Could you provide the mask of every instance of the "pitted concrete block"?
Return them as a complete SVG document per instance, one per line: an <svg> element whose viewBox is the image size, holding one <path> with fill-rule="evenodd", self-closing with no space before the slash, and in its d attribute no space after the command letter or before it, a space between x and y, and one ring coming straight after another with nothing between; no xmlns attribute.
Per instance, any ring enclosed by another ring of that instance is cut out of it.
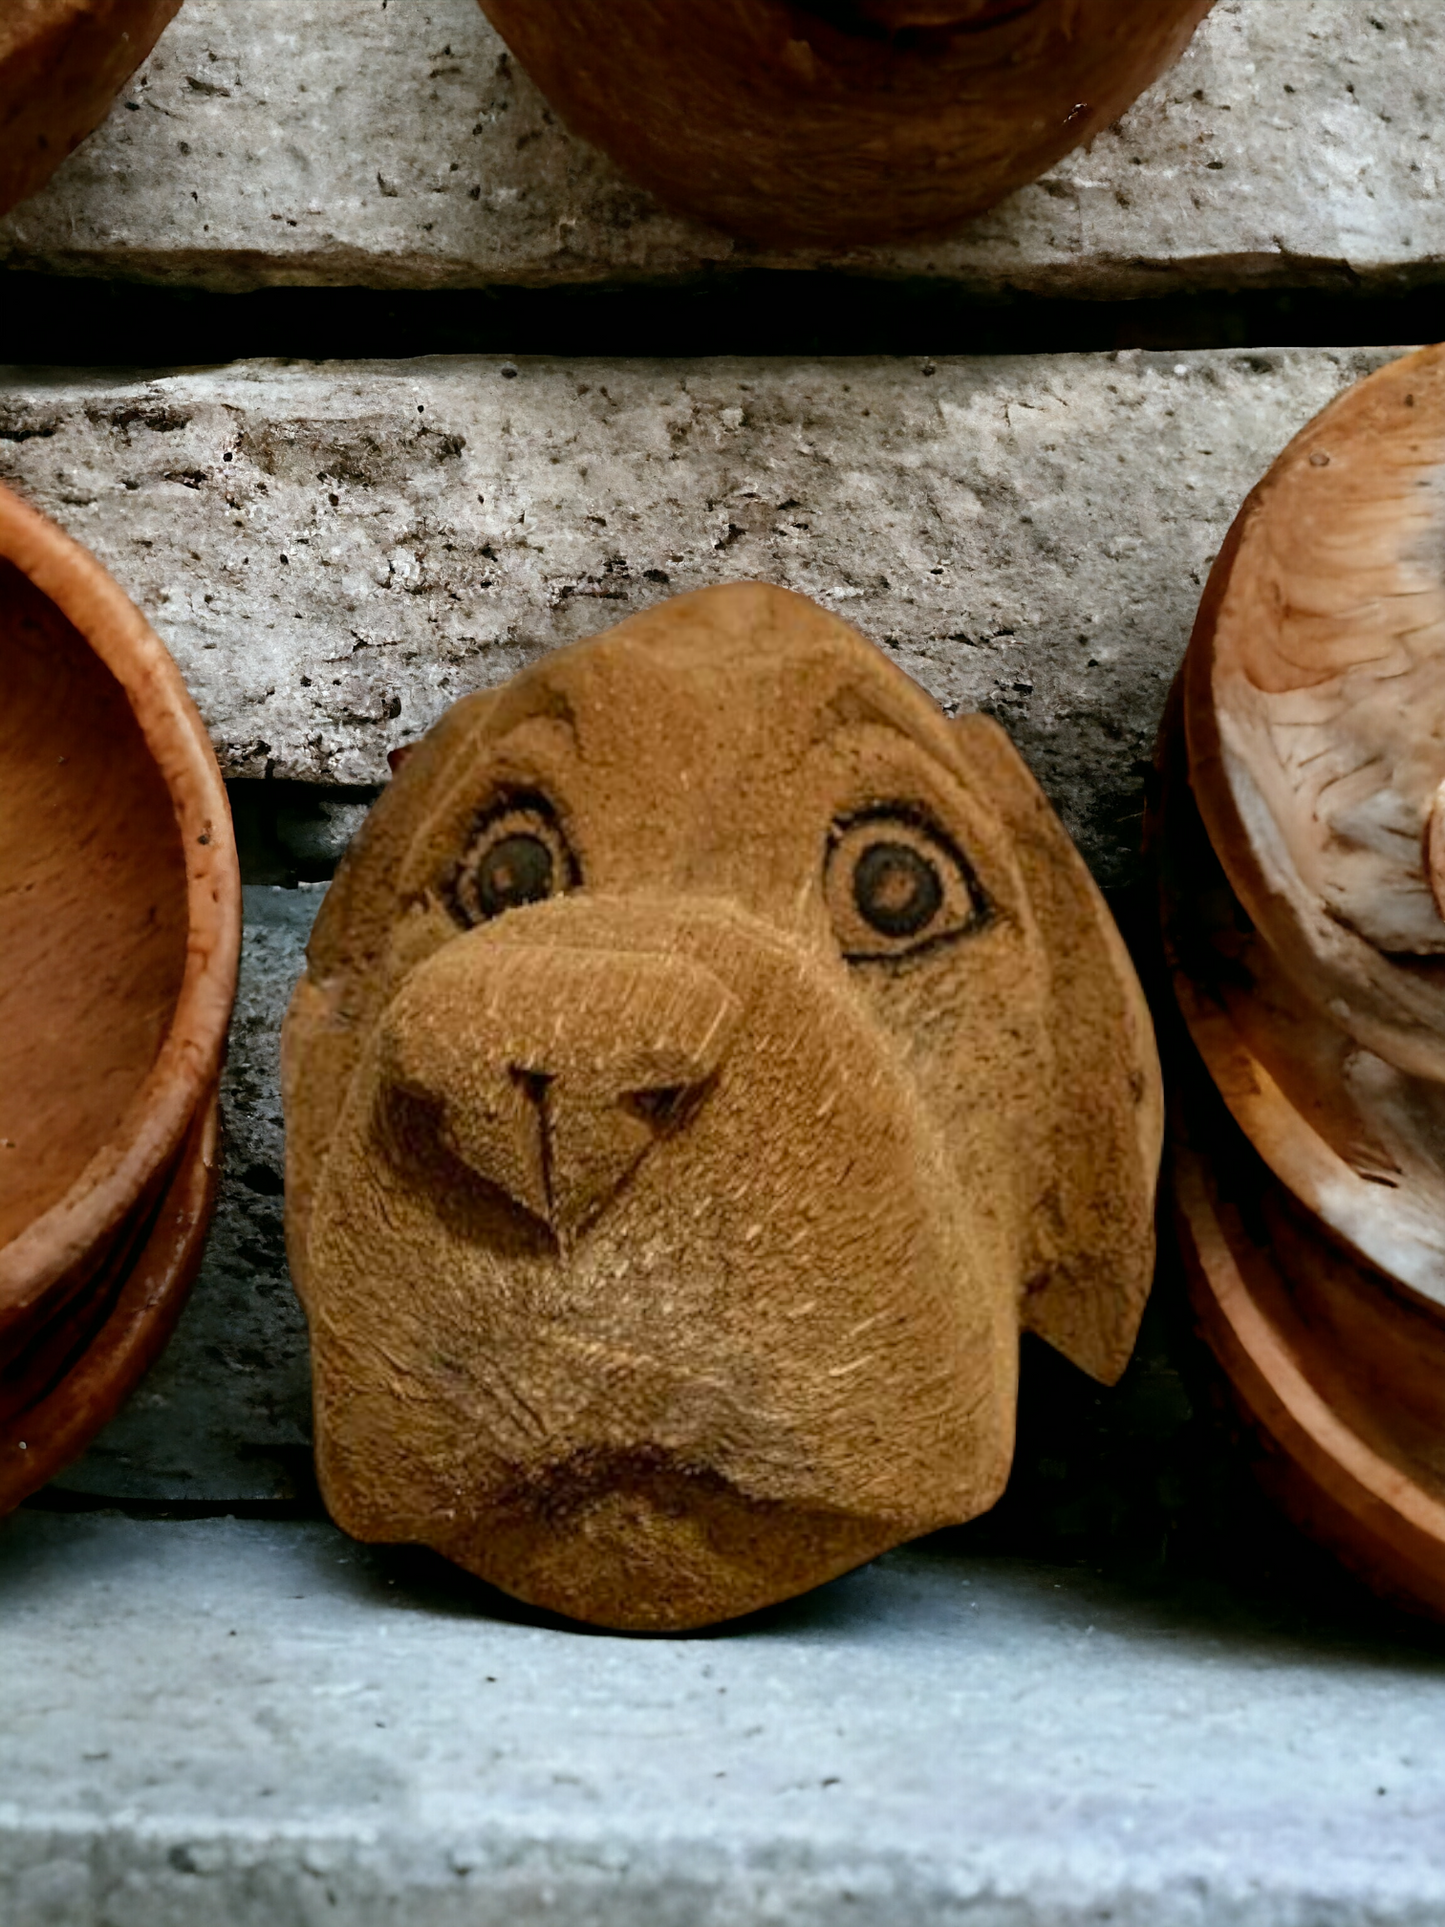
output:
<svg viewBox="0 0 1445 1927"><path fill-rule="evenodd" d="M1183 60L1096 142L946 241L837 254L760 252L667 212L561 127L470 0L190 0L105 126L67 162L47 189L0 224L0 262L52 271L137 276L230 289L283 282L419 287L571 282L738 267L844 267L858 272L953 277L981 291L1128 297L1193 286L1301 285L1387 286L1439 274L1445 261L1445 203L1436 83L1445 63L1445 16L1428 0L1370 10L1350 0L1219 0Z"/></svg>
<svg viewBox="0 0 1445 1927"><path fill-rule="evenodd" d="M228 773L359 785L385 781L387 751L419 735L456 696L503 679L528 659L678 592L737 578L769 579L810 595L859 626L950 708L986 708L1007 723L1103 881L1129 875L1140 833L1142 772L1212 557L1243 498L1296 429L1390 350L1291 350L974 359L615 361L440 358L401 363L247 364L135 381L11 372L0 383L0 473L92 547L149 615L179 661Z"/></svg>
<svg viewBox="0 0 1445 1927"><path fill-rule="evenodd" d="M353 1546L324 1525L62 1519L22 1512L0 1526L0 1911L7 1927L383 1927L640 1927L1096 1927L1429 1927L1445 1914L1440 1836L1445 1804L1445 1674L1425 1635L1297 1601L1159 1596L1080 1571L979 1557L965 1532L897 1553L808 1597L710 1638L629 1640L549 1626L429 1558Z"/></svg>

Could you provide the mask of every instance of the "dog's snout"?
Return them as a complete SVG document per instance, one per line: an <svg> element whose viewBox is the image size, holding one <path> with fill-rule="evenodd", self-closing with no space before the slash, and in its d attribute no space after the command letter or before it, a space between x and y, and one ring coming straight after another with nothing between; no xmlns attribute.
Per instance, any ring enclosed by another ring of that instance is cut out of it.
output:
<svg viewBox="0 0 1445 1927"><path fill-rule="evenodd" d="M709 968L681 955L463 940L448 946L414 972L388 1012L381 1039L383 1083L423 1101L449 1151L565 1239L581 1231L600 1213L661 1135L685 1125L721 1066L738 1019L738 999Z"/></svg>

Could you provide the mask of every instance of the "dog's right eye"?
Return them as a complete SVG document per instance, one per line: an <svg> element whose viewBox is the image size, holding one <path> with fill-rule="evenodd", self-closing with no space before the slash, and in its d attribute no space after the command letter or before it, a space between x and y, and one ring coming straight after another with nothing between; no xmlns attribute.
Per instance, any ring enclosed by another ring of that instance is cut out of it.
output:
<svg viewBox="0 0 1445 1927"><path fill-rule="evenodd" d="M576 887L579 877L575 859L549 805L540 797L515 798L487 815L479 825L468 850L455 868L446 893L453 916L468 927Z"/></svg>
<svg viewBox="0 0 1445 1927"><path fill-rule="evenodd" d="M851 962L888 962L978 930L989 918L988 900L968 864L944 833L920 812L902 804L875 806L832 826L825 872L825 894L843 955Z"/></svg>

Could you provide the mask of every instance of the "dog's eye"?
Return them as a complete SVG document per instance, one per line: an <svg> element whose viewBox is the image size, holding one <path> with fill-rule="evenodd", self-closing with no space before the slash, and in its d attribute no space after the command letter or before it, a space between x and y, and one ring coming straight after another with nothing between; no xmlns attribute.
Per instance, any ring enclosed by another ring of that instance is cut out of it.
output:
<svg viewBox="0 0 1445 1927"><path fill-rule="evenodd" d="M827 902L843 954L850 962L898 957L977 928L987 914L986 898L963 857L943 834L920 815L900 807L873 810L834 825L824 878Z"/></svg>
<svg viewBox="0 0 1445 1927"><path fill-rule="evenodd" d="M451 876L447 893L453 914L464 925L474 925L574 887L578 879L576 862L550 809L542 798L518 799L488 814L479 825L471 845Z"/></svg>

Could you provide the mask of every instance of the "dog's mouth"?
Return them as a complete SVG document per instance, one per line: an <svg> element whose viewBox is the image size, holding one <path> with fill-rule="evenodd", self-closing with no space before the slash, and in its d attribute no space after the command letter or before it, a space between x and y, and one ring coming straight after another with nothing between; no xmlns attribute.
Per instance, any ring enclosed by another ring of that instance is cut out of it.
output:
<svg viewBox="0 0 1445 1927"><path fill-rule="evenodd" d="M825 1509L807 1510L752 1496L715 1468L661 1446L579 1448L553 1461L524 1468L489 1501L484 1534L475 1547L452 1549L452 1556L515 1595L564 1615L625 1631L674 1631L739 1617L865 1562L898 1540L896 1522Z"/></svg>
<svg viewBox="0 0 1445 1927"><path fill-rule="evenodd" d="M498 1511L519 1521L528 1520L545 1531L565 1531L621 1494L630 1494L662 1519L683 1520L703 1499L746 1502L736 1486L713 1467L662 1446L646 1445L631 1448L599 1447L577 1449L556 1460L521 1469L501 1489L494 1502Z"/></svg>

